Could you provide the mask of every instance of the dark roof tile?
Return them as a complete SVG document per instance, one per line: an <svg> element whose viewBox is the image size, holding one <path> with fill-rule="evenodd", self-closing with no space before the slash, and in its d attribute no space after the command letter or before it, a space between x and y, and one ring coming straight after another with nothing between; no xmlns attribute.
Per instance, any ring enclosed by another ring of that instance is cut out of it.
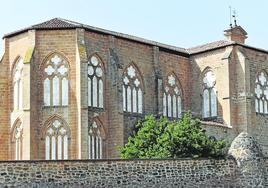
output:
<svg viewBox="0 0 268 188"><path fill-rule="evenodd" d="M138 42L156 46L173 51L174 51L187 55L189 55L185 48L181 48L170 45L168 45L149 40L142 38L117 32L107 30L87 25L64 19L59 18L55 18L48 21L39 24L33 25L29 27L4 35L4 38L12 37L12 36L34 29L38 30L47 29L68 29L83 28L86 30L88 30L105 34L111 35L130 40L136 41Z"/></svg>
<svg viewBox="0 0 268 188"><path fill-rule="evenodd" d="M21 33L26 32L33 29L37 30L54 29L71 29L82 28L86 30L100 33L105 34L111 35L129 40L138 42L155 46L157 46L160 48L176 52L188 57L190 55L192 55L221 48L232 45L236 44L248 48L268 53L268 51L266 50L253 47L243 44L238 43L231 41L226 40L222 40L202 45L187 49L164 44L138 37L130 35L112 31L107 30L95 27L68 20L59 18L56 18L43 22L39 24L33 25L29 27L4 35L4 38L6 38L14 36Z"/></svg>
<svg viewBox="0 0 268 188"><path fill-rule="evenodd" d="M234 44L235 44L235 42L226 40L219 40L221 41L217 41L215 42L209 43L202 45L187 49L187 51L191 54L195 54L216 49L228 46Z"/></svg>

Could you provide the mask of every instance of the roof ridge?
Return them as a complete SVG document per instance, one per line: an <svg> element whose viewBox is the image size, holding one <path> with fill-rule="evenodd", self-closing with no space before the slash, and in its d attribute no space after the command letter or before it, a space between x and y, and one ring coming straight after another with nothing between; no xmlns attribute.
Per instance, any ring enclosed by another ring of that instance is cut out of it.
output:
<svg viewBox="0 0 268 188"><path fill-rule="evenodd" d="M10 37L26 32L33 29L34 30L41 30L64 29L71 29L82 28L88 31L98 32L98 33L115 36L121 38L142 43L149 45L156 46L160 48L176 52L177 53L183 54L187 56L204 52L217 49L231 45L238 44L237 42L226 40L221 40L204 44L189 48L184 48L158 42L140 37L129 34L125 34L120 32L111 31L109 30L96 27L66 19L60 18L61 17L57 17L46 21L18 30L17 31L6 34L3 38ZM253 49L264 51L264 52L268 53L268 51L264 49L254 47L244 44L239 44L241 45L250 48L255 48Z"/></svg>
<svg viewBox="0 0 268 188"><path fill-rule="evenodd" d="M219 48L228 46L236 43L237 42L226 40L217 40L219 41L210 42L205 44L192 47L187 49L187 51L190 55L193 54L194 54L210 50Z"/></svg>

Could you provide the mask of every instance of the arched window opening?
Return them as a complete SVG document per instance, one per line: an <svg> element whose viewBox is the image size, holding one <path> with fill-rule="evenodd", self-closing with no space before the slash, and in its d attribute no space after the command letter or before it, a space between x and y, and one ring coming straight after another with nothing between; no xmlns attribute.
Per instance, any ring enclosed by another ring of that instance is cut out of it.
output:
<svg viewBox="0 0 268 188"><path fill-rule="evenodd" d="M99 58L97 56L93 56L90 59L89 63L88 61L88 106L92 107L103 108L104 102L103 98L104 92L104 70L103 65Z"/></svg>
<svg viewBox="0 0 268 188"><path fill-rule="evenodd" d="M21 160L22 158L22 140L23 130L21 121L18 121L15 126L13 130L13 139L12 137L13 143L14 159L17 160Z"/></svg>
<svg viewBox="0 0 268 188"><path fill-rule="evenodd" d="M206 72L203 79L203 118L217 117L217 92L215 87L216 81L216 77L213 72L209 70L209 71Z"/></svg>
<svg viewBox="0 0 268 188"><path fill-rule="evenodd" d="M255 109L257 113L264 114L268 114L268 90L267 75L266 73L262 71L257 77L255 81Z"/></svg>
<svg viewBox="0 0 268 188"><path fill-rule="evenodd" d="M68 76L69 73L68 64L64 59L57 55L55 55L47 61L45 65L44 72L45 74L43 84L44 82L44 105L47 106L67 106L68 104L69 85Z"/></svg>
<svg viewBox="0 0 268 188"><path fill-rule="evenodd" d="M165 81L163 95L163 116L165 116L175 118L181 118L182 106L181 91L178 79L172 74L170 75L169 75Z"/></svg>
<svg viewBox="0 0 268 188"><path fill-rule="evenodd" d="M94 121L93 122L89 127L88 138L88 155L89 159L102 159L103 155L103 138L101 132L101 126L99 125Z"/></svg>
<svg viewBox="0 0 268 188"><path fill-rule="evenodd" d="M50 122L50 123L47 127L45 134L45 156L46 160L57 160L68 159L68 149L69 145L68 140L69 130L63 122L59 119L54 119L54 120Z"/></svg>
<svg viewBox="0 0 268 188"><path fill-rule="evenodd" d="M13 100L14 110L20 110L22 109L23 101L23 81L22 77L23 67L23 59L20 58L17 64L14 72L13 83Z"/></svg>
<svg viewBox="0 0 268 188"><path fill-rule="evenodd" d="M126 112L138 113L142 113L143 111L143 95L142 80L141 76L137 70L133 65L129 65L123 75L123 110Z"/></svg>

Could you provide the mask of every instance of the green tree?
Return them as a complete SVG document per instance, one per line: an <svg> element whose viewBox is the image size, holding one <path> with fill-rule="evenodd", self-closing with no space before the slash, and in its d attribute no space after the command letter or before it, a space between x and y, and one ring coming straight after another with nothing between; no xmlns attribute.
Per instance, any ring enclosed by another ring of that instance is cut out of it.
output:
<svg viewBox="0 0 268 188"><path fill-rule="evenodd" d="M215 138L207 136L204 129L202 129L200 120L192 118L191 114L187 112L180 120L176 121L171 121L164 117L157 119L153 115L146 116L144 120L140 121L137 126L137 130L135 134L129 137L128 142L124 147L120 148L121 158L129 159L138 158L172 158L193 157L191 158L204 157L219 158L224 156L227 145L224 140L216 140Z"/></svg>

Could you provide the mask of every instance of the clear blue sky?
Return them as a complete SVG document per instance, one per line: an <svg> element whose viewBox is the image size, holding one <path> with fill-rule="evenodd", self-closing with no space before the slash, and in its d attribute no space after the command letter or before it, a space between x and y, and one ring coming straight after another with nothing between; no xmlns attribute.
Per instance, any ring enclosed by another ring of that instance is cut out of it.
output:
<svg viewBox="0 0 268 188"><path fill-rule="evenodd" d="M119 0L6 0L1 2L0 17L1 28L0 26L0 35L2 36L6 33L38 23L55 17L59 17L111 30L125 33L181 47L189 47L217 40L223 39L223 30L229 27L229 5L236 7L238 14L238 22L249 34L247 44L262 48L268 49L268 0L183 0ZM3 43L1 42L0 54L1 54Z"/></svg>

